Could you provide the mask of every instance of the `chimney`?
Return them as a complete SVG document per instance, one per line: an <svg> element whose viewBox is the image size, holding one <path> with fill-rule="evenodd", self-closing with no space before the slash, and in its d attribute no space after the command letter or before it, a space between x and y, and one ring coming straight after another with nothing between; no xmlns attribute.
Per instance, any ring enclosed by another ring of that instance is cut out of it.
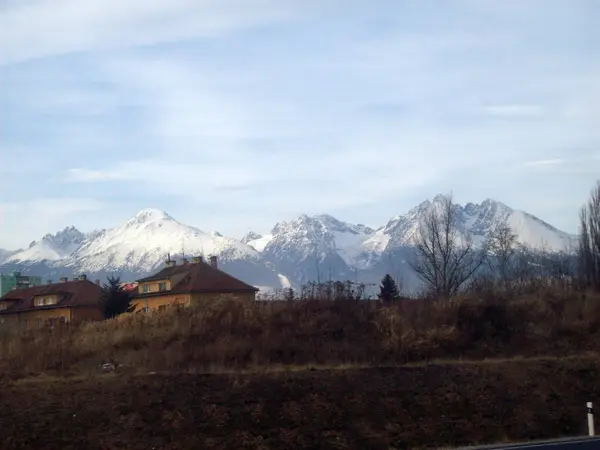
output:
<svg viewBox="0 0 600 450"><path fill-rule="evenodd" d="M61 283L66 283L68 281L68 277L61 277L60 280Z"/></svg>
<svg viewBox="0 0 600 450"><path fill-rule="evenodd" d="M182 264L184 264L184 265L188 263L188 260L185 258L182 259Z"/></svg>
<svg viewBox="0 0 600 450"><path fill-rule="evenodd" d="M79 280L82 281L88 280L87 279L87 278L86 274L82 274L79 276Z"/></svg>
<svg viewBox="0 0 600 450"><path fill-rule="evenodd" d="M96 285L100 285L100 279L96 279L95 282Z"/></svg>
<svg viewBox="0 0 600 450"><path fill-rule="evenodd" d="M218 268L217 260L217 256L213 256L215 255L211 256L210 257L210 263L213 268Z"/></svg>
<svg viewBox="0 0 600 450"><path fill-rule="evenodd" d="M196 256L192 258L192 263L199 263L203 261L202 258L202 256Z"/></svg>
<svg viewBox="0 0 600 450"><path fill-rule="evenodd" d="M169 260L171 259L165 261L166 268L167 267L174 267L176 265L176 261L174 260Z"/></svg>

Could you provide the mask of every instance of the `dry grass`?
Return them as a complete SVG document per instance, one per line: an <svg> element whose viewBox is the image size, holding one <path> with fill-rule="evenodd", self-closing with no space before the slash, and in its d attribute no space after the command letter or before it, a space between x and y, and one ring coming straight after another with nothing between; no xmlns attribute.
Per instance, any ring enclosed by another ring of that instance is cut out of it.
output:
<svg viewBox="0 0 600 450"><path fill-rule="evenodd" d="M245 303L226 298L192 308L173 310L151 316L136 314L114 320L55 330L39 330L25 333L4 328L0 333L0 373L12 378L43 374L63 376L96 373L100 364L113 361L123 371L146 373L151 371L182 372L215 372L316 367L404 365L439 360L480 360L486 358L557 356L600 351L600 295L544 292L538 295L510 299L496 298L464 298L448 302L432 302L409 300L392 305L354 301L314 301Z"/></svg>
<svg viewBox="0 0 600 450"><path fill-rule="evenodd" d="M150 315L137 314L71 328L22 332L4 328L0 330L0 372L4 377L0 398L0 423L4 437L0 449L44 448L77 449L173 449L360 448L385 449L428 448L577 435L585 432L585 401L600 401L597 381L600 371L600 295L551 292L516 298L463 298L449 302L405 301L391 305L355 301L241 302L226 298L191 308ZM99 375L99 365L110 361L118 367L115 373Z"/></svg>

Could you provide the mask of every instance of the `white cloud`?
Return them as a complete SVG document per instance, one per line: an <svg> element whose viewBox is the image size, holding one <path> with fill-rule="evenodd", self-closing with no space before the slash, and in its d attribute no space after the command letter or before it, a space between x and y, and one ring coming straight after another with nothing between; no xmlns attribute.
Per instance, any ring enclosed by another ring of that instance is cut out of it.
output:
<svg viewBox="0 0 600 450"><path fill-rule="evenodd" d="M544 160L529 161L522 164L526 167L540 167L553 166L563 164L566 162L562 159L546 159Z"/></svg>
<svg viewBox="0 0 600 450"><path fill-rule="evenodd" d="M524 187L534 189L526 177L551 170L592 170L594 164L560 165L559 161L572 159L573 152L589 152L600 136L592 118L597 118L598 69L590 66L597 52L566 38L582 30L582 10L560 16L558 6L538 11L531 6L481 6L480 2L456 1L457 8L432 9L419 2L389 4L356 2L325 1L141 1L123 2L91 0L85 2L62 1L30 1L27 6L5 6L0 12L0 70L8 87L0 92L0 104L9 110L0 147L1 189L20 189L25 199L76 194L112 204L120 200L133 212L143 204L181 212L196 225L236 233L259 217L264 230L283 215L305 212L331 212L369 207L360 220L376 225L369 217L388 217L413 206L402 202L480 180L477 189L464 189L466 194L496 197L510 204ZM499 167L517 168L509 185ZM24 172L36 166L34 183L25 181ZM544 197L544 188L538 186L535 197ZM566 193L573 187L561 178Z"/></svg>
<svg viewBox="0 0 600 450"><path fill-rule="evenodd" d="M59 230L70 224L76 223L85 215L90 214L95 215L106 207L105 203L92 198L66 197L57 198L53 197L48 197L25 201L0 203L0 247L11 250L25 246L31 241L39 238L47 233Z"/></svg>
<svg viewBox="0 0 600 450"><path fill-rule="evenodd" d="M93 170L82 168L71 168L67 170L64 178L60 177L65 181L70 182L96 182L120 180L126 180L129 178L127 174L122 171L116 170Z"/></svg>
<svg viewBox="0 0 600 450"><path fill-rule="evenodd" d="M530 105L512 104L507 105L502 105L488 106L483 108L486 113L493 116L510 117L530 117L541 116L544 112L543 108L539 105Z"/></svg>
<svg viewBox="0 0 600 450"><path fill-rule="evenodd" d="M80 51L120 49L124 46L149 45L155 43L219 35L248 27L263 25L284 20L292 20L302 13L318 7L319 3L313 0L304 1L290 0L283 2L272 0L255 0L251 2L239 0L129 0L125 2L116 0L38 0L20 5L0 7L0 65L24 61L29 59Z"/></svg>

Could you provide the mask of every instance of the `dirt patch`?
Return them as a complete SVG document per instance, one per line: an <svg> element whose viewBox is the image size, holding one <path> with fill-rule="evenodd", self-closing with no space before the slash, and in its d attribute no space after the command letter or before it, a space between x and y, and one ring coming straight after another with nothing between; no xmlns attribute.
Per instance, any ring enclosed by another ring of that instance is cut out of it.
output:
<svg viewBox="0 0 600 450"><path fill-rule="evenodd" d="M6 385L0 391L0 449L280 449L351 449L428 448L576 435L586 433L585 401L600 401L600 361L595 358L569 358L495 363L449 364L415 367L306 371L284 373L224 375L163 374L131 377L112 375L90 378L24 380Z"/></svg>

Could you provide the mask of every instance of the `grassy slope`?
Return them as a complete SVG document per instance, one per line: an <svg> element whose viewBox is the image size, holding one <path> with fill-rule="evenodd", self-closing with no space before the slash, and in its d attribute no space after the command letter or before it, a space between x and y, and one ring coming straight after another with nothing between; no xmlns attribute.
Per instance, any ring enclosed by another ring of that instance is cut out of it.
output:
<svg viewBox="0 0 600 450"><path fill-rule="evenodd" d="M0 375L4 378L0 396L0 448L131 448L310 448L320 442L320 448L405 448L412 446L454 445L574 435L585 432L585 401L598 401L600 338L600 296L549 293L514 299L465 299L450 303L406 303L387 307L355 302L310 302L262 304L237 303L226 299L190 310L173 311L153 317L138 317L59 330L23 333L0 329ZM109 360L119 365L118 374L99 375L98 365ZM301 370L313 366L338 370ZM483 358L503 358L503 362L488 362ZM438 360L461 362L427 365ZM295 369L273 373L273 368Z"/></svg>
<svg viewBox="0 0 600 450"><path fill-rule="evenodd" d="M13 378L42 374L88 374L97 370L98 365L109 361L124 365L127 370L143 373L150 371L202 371L254 369L258 367L319 365L326 366L345 364L377 366L402 364L438 360L552 356L565 356L585 351L600 352L600 296L560 296L548 294L544 296L493 300L466 299L450 303L407 303L388 307L362 302L300 302L290 305L284 302L251 304L225 300L191 309L185 309L151 317L138 316L123 320L95 323L87 326L54 331L35 331L27 334L0 330L0 374Z"/></svg>
<svg viewBox="0 0 600 450"><path fill-rule="evenodd" d="M585 433L585 401L600 401L600 359L587 357L559 359L526 359L515 361L428 365L412 367L355 369L224 375L204 375L184 374L135 376L111 375L90 378L22 380L5 386L1 394L0 422L3 438L0 448L113 449L230 449L287 448L374 449L452 446L477 443L555 437Z"/></svg>

